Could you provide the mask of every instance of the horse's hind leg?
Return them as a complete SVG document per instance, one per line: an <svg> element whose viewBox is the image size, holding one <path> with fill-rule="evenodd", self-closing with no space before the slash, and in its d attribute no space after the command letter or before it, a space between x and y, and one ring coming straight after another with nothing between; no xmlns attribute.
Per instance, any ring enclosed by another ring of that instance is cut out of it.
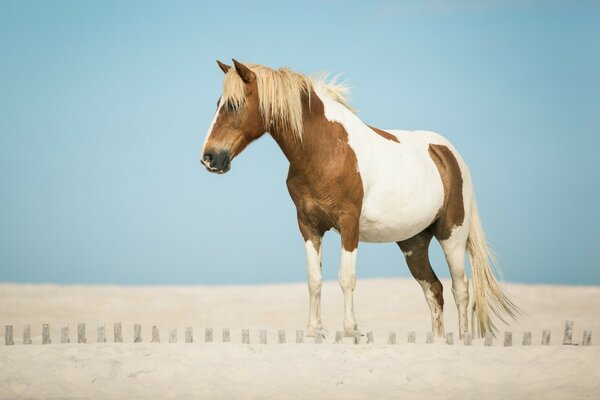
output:
<svg viewBox="0 0 600 400"><path fill-rule="evenodd" d="M459 329L459 335L462 340L464 333L468 332L468 318L467 309L469 301L468 280L465 270L465 261L466 245L468 234L468 228L463 226L454 229L450 237L444 240L438 239L444 252L449 268L452 280L452 292L458 309Z"/></svg>
<svg viewBox="0 0 600 400"><path fill-rule="evenodd" d="M432 269L430 263L428 255L428 248L433 235L428 229L411 238L397 243L403 252L411 273L421 286L428 304L431 312L432 328L433 333L437 336L444 336L443 310L443 288L441 283Z"/></svg>

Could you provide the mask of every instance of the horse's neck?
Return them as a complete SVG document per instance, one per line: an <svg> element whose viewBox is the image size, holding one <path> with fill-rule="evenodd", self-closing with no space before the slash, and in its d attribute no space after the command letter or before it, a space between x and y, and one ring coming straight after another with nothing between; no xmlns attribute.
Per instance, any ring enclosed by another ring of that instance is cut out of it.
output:
<svg viewBox="0 0 600 400"><path fill-rule="evenodd" d="M319 168L324 162L333 161L325 159L340 156L345 152L339 152L333 151L338 145L347 143L347 134L339 123L328 120L325 115L325 107L320 97L313 91L310 96L303 96L303 124L302 141L289 131L270 132L290 163L292 169L301 174L314 172L315 168ZM348 110L343 108L342 112L352 113Z"/></svg>

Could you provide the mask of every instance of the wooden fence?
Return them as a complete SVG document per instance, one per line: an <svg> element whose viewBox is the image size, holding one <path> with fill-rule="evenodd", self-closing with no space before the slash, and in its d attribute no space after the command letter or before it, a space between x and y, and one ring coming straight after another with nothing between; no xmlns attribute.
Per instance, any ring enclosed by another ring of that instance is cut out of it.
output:
<svg viewBox="0 0 600 400"><path fill-rule="evenodd" d="M579 345L573 339L573 321L566 321L562 341L562 345ZM113 325L112 341L116 343L123 343L122 324L118 322ZM71 343L69 324L62 324L60 328L60 343ZM98 324L96 331L96 343L103 343L107 342L106 328L104 324ZM77 338L76 343L87 343L86 325L80 322L77 327ZM42 324L42 344L52 344L50 324ZM140 324L133 324L133 343L143 343L142 328ZM14 331L12 325L5 325L5 345L14 345ZM24 325L22 335L22 345L32 344L30 325ZM150 343L161 343L160 331L158 325L153 325ZM184 343L194 343L194 335L192 327L185 327ZM268 343L267 330L261 328L258 332L258 344L264 345ZM551 345L551 330L542 330L541 345ZM168 343L178 343L178 329L173 328L168 331ZM513 346L513 333L507 330L504 334L503 347ZM208 343L214 342L213 329L209 327L205 329L203 342ZM584 330L581 345L586 346L591 346L591 330ZM242 329L241 334L241 343L250 345L250 329ZM223 328L220 342L231 342L231 329ZM526 347L532 345L531 332L524 332L521 344ZM282 344L286 343L286 330L277 330L277 343ZM494 336L489 332L484 337L484 346L494 346ZM304 343L304 330L295 330L295 343ZM406 342L416 344L417 333L413 330L407 333ZM344 343L343 332L337 331L332 342L339 345ZM316 332L313 343L320 344L325 343L325 337L322 332ZM396 332L389 332L386 344L393 345L397 344ZM350 340L354 345L363 343L363 335L357 332ZM450 332L445 334L445 344L454 346L455 336ZM465 333L463 341L464 345L469 346L473 344L471 333ZM366 344L375 344L373 332L366 332ZM427 332L425 343L430 344L434 343L434 338L432 332Z"/></svg>

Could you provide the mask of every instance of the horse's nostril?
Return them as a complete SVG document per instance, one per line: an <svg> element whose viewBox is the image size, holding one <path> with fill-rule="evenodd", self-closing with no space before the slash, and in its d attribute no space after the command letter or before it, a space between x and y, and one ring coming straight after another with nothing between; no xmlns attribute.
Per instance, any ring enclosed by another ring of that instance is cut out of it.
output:
<svg viewBox="0 0 600 400"><path fill-rule="evenodd" d="M208 153L206 153L203 158L206 163L210 164L212 162L213 158L212 154Z"/></svg>

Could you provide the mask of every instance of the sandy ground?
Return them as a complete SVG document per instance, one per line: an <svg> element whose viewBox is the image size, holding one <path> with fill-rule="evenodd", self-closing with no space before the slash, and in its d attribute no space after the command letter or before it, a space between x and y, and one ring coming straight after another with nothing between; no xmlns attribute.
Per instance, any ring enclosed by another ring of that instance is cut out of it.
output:
<svg viewBox="0 0 600 400"><path fill-rule="evenodd" d="M430 399L447 398L525 398L532 399L597 398L600 391L600 346L560 346L565 319L574 320L574 342L581 342L583 330L593 330L593 344L600 333L600 287L587 287L505 284L506 288L527 314L518 321L500 329L513 331L514 346L506 349L498 339L493 347L484 347L480 338L470 347L459 344L450 347L439 340L432 345L425 344L425 334L430 328L429 312L418 283L407 279L372 279L358 281L355 304L361 331L374 331L375 344L333 344L333 333L342 328L343 299L337 282L325 282L323 289L323 323L330 333L323 344L276 344L277 329L286 329L288 341L293 341L296 329L305 329L308 300L306 284L242 286L155 286L149 287L34 285L0 284L0 325L14 325L15 346L4 346L4 337L0 343L0 399L45 398L261 398L353 399L374 398ZM97 323L106 324L109 343L58 344L60 324L69 322L73 341L79 321L88 324L88 342L95 342ZM446 332L457 332L457 318L449 282L444 280L446 308ZM124 343L112 343L112 322L122 322ZM22 324L31 324L34 345L21 345ZM51 324L52 345L41 345L41 323ZM144 343L133 343L133 323L142 323ZM552 330L552 346L539 346L542 328ZM185 326L194 327L195 344L182 343ZM178 328L179 344L166 344L169 328ZM162 343L149 343L153 324L160 328ZM523 331L532 331L533 346L524 347L520 344ZM216 343L203 343L205 327L213 327ZM268 329L268 346L258 344L258 329ZM222 328L231 328L232 343L220 343ZM250 329L250 345L240 344L240 333L243 328ZM398 345L385 344L389 331L398 333ZM406 344L406 332L417 331L417 344Z"/></svg>

